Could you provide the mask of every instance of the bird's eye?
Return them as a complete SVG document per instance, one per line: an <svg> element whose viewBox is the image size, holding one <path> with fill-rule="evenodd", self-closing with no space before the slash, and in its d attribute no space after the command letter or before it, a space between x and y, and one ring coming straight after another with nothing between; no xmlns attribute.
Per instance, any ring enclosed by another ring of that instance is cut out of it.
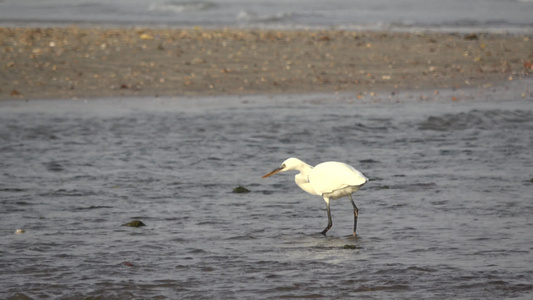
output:
<svg viewBox="0 0 533 300"><path fill-rule="evenodd" d="M283 164L282 163L281 168L286 168L286 166L287 165Z"/></svg>

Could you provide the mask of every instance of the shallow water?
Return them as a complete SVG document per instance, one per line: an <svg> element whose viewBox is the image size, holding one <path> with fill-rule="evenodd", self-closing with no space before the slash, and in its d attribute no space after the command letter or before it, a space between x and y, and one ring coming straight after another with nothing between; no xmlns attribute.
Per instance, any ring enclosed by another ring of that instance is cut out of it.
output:
<svg viewBox="0 0 533 300"><path fill-rule="evenodd" d="M284 297L321 298L509 298L530 299L533 294L532 168L533 164L533 106L531 100L442 103L352 104L322 96L290 99L253 97L174 100L170 99L6 102L0 104L0 298L75 299L100 296L105 299L155 298L159 299L218 298L276 299ZM360 210L357 238L350 237L353 219L350 202L346 199L332 201L333 227L326 237L318 233L328 224L323 199L306 194L294 184L292 174L280 174L264 180L259 178L292 155L313 164L329 160L345 161L362 171L371 181L353 196ZM120 226L136 218L148 225L139 229ZM239 184L251 190L247 195L231 193ZM23 234L14 234L19 227L27 231Z"/></svg>
<svg viewBox="0 0 533 300"><path fill-rule="evenodd" d="M342 0L330 1L314 0L296 1L274 0L209 0L205 1L189 0L86 0L82 1L62 0L49 0L45 2L38 0L2 0L0 4L0 25L19 25L48 26L52 24L80 24L190 27L194 26L211 27L253 27L281 29L294 28L301 28L359 30L394 30L409 31L430 30L460 32L498 31L531 34L533 30L533 24L531 16L533 12L533 0L398 0L393 1L383 0Z"/></svg>

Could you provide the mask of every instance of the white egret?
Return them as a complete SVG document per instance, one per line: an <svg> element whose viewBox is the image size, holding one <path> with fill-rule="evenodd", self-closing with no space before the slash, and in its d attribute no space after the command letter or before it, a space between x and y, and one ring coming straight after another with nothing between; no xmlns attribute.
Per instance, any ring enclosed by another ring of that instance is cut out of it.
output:
<svg viewBox="0 0 533 300"><path fill-rule="evenodd" d="M301 189L313 195L317 195L322 196L326 204L328 219L328 225L322 232L324 235L332 226L332 221L330 209L330 200L348 196L354 208L354 225L353 236L356 236L358 213L358 209L353 200L351 194L359 190L368 180L363 174L351 166L344 163L331 161L321 163L313 167L302 161L296 158L288 158L277 168L262 177L265 178L280 172L295 170L301 172L295 176L295 182Z"/></svg>

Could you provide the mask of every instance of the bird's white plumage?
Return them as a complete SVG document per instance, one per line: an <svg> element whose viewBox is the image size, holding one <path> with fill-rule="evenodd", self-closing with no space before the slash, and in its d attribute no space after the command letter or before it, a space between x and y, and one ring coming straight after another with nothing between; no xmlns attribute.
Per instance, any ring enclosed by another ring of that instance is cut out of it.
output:
<svg viewBox="0 0 533 300"><path fill-rule="evenodd" d="M332 220L330 210L330 199L337 199L343 197L349 197L354 209L354 228L353 235L356 235L358 213L358 209L353 200L351 195L369 180L363 174L351 166L344 163L332 161L321 163L314 167L296 158L289 158L282 163L281 166L263 176L265 178L277 173L294 170L299 171L295 176L295 182L301 189L313 195L321 195L326 203L328 218L328 225L322 232L324 235L332 226Z"/></svg>
<svg viewBox="0 0 533 300"><path fill-rule="evenodd" d="M341 189L351 186L360 186L367 182L368 179L360 172L351 166L344 163L331 161L333 162L326 162L319 164L312 169L309 174L309 182L317 195L321 195L328 194Z"/></svg>
<svg viewBox="0 0 533 300"><path fill-rule="evenodd" d="M294 170L300 171L295 176L295 182L301 189L313 195L323 196L325 201L329 203L329 199L335 199L349 195L358 190L358 188L367 182L368 180L363 174L351 166L341 162L335 162L333 161L321 163L314 167L296 158L289 158L282 163L280 167L262 177L264 178L279 172Z"/></svg>

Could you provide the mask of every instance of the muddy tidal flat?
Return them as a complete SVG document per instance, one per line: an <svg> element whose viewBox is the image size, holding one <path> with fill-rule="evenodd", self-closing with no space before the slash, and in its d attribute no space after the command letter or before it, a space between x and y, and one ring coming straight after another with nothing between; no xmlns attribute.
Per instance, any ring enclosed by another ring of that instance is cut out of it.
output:
<svg viewBox="0 0 533 300"><path fill-rule="evenodd" d="M40 99L145 96L189 96L340 92L352 92L362 96L379 91L434 89L484 88L528 77L533 73L533 40L530 36L489 34L409 33L381 32L315 31L205 29L83 28L74 26L57 28L0 28L0 99Z"/></svg>

